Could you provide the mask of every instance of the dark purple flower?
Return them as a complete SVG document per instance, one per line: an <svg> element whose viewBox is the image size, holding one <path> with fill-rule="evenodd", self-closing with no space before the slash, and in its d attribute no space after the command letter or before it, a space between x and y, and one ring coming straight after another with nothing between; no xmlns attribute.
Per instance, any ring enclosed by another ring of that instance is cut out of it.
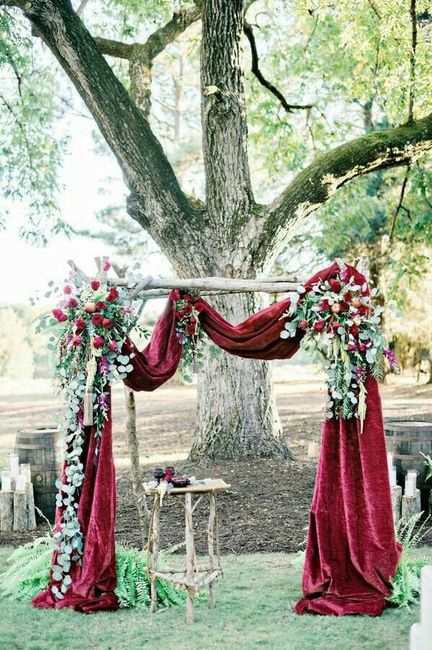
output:
<svg viewBox="0 0 432 650"><path fill-rule="evenodd" d="M395 355L393 351L392 350L388 348L383 350L383 354L384 356L387 360L392 370L398 370L399 368L397 360Z"/></svg>
<svg viewBox="0 0 432 650"><path fill-rule="evenodd" d="M110 370L110 366L108 361L107 361L106 357L102 356L99 359L99 369L101 374L105 376L109 374Z"/></svg>
<svg viewBox="0 0 432 650"><path fill-rule="evenodd" d="M108 395L104 393L103 393L99 396L98 403L99 407L103 410L108 410L109 405L108 400Z"/></svg>

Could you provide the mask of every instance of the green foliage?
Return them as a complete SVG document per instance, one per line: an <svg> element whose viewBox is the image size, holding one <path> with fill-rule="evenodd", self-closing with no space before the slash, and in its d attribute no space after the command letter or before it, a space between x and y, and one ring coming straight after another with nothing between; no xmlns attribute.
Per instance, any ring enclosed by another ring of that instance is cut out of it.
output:
<svg viewBox="0 0 432 650"><path fill-rule="evenodd" d="M418 602L420 595L420 573L423 566L430 563L430 559L425 557L419 558L410 558L410 554L418 545L424 535L425 521L415 533L414 531L423 513L414 515L407 521L400 520L396 526L397 537L403 548L401 557L396 574L392 582L392 593L388 600L394 605L398 607L404 607L409 606Z"/></svg>
<svg viewBox="0 0 432 650"><path fill-rule="evenodd" d="M12 206L18 201L22 204L26 219L21 228L21 234L35 243L44 243L49 233L56 233L66 228L57 214L58 183L57 176L66 139L62 137L53 138L53 131L62 111L59 101L53 89L59 84L56 73L48 63L39 45L34 46L30 38L28 25L20 13L2 9L0 13L0 103L0 193L4 198L0 212L0 224L5 226Z"/></svg>
<svg viewBox="0 0 432 650"><path fill-rule="evenodd" d="M51 538L47 536L38 539L15 550L8 560L10 566L0 577L0 594L19 600L29 601L48 586L52 551L53 547ZM148 607L150 603L150 584L146 569L145 553L122 546L117 546L116 556L117 562L117 586L115 591L121 607ZM168 581L157 580L156 584L158 597L160 605L165 607L185 603L185 593L177 590Z"/></svg>

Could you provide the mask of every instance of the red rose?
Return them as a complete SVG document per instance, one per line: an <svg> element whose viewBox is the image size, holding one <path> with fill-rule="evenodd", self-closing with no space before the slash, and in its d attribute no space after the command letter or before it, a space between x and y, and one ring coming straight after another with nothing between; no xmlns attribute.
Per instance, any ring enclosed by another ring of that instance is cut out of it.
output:
<svg viewBox="0 0 432 650"><path fill-rule="evenodd" d="M351 351L356 351L357 349L357 345L354 343L349 343L348 346L348 350Z"/></svg>
<svg viewBox="0 0 432 650"><path fill-rule="evenodd" d="M107 301L109 302L113 302L118 298L119 294L118 290L114 287L112 288L111 288L106 298Z"/></svg>
<svg viewBox="0 0 432 650"><path fill-rule="evenodd" d="M316 321L313 326L313 330L317 332L322 332L325 326L325 322L322 320L318 321Z"/></svg>
<svg viewBox="0 0 432 650"><path fill-rule="evenodd" d="M361 315L366 315L368 312L368 307L365 305L361 305L358 309L358 314Z"/></svg>
<svg viewBox="0 0 432 650"><path fill-rule="evenodd" d="M81 336L78 335L73 338L72 343L73 346L78 347L81 345L82 340Z"/></svg>
<svg viewBox="0 0 432 650"><path fill-rule="evenodd" d="M307 321L303 320L298 323L298 328L302 330L306 330L308 328L308 324Z"/></svg>
<svg viewBox="0 0 432 650"><path fill-rule="evenodd" d="M107 318L103 318L102 322L102 326L106 329L110 329L113 325L111 319Z"/></svg>
<svg viewBox="0 0 432 650"><path fill-rule="evenodd" d="M100 285L100 281L98 280L92 280L90 284L92 289L95 291L97 291L99 289Z"/></svg>
<svg viewBox="0 0 432 650"><path fill-rule="evenodd" d="M328 310L330 309L330 305L328 301L329 300L324 299L320 301L318 305L319 310L324 311L324 310Z"/></svg>
<svg viewBox="0 0 432 650"><path fill-rule="evenodd" d="M186 311L184 309L182 310L178 310L176 313L176 319L180 320L186 315Z"/></svg>
<svg viewBox="0 0 432 650"><path fill-rule="evenodd" d="M54 309L53 308L52 313L55 319L59 322L64 322L69 319L68 318L66 314L60 309Z"/></svg>
<svg viewBox="0 0 432 650"><path fill-rule="evenodd" d="M102 336L95 336L93 339L93 346L96 348L101 348L104 344L104 340Z"/></svg>
<svg viewBox="0 0 432 650"><path fill-rule="evenodd" d="M70 308L74 308L78 306L78 302L76 298L71 297L68 301L67 306Z"/></svg>
<svg viewBox="0 0 432 650"><path fill-rule="evenodd" d="M105 261L103 265L103 271L105 272L109 271L112 265L111 264L109 261Z"/></svg>
<svg viewBox="0 0 432 650"><path fill-rule="evenodd" d="M103 322L103 318L102 314L98 313L95 313L92 317L91 321L95 326L99 325Z"/></svg>
<svg viewBox="0 0 432 650"><path fill-rule="evenodd" d="M101 312L104 311L105 307L106 306L104 302L100 301L97 301L96 304L96 309Z"/></svg>
<svg viewBox="0 0 432 650"><path fill-rule="evenodd" d="M350 331L351 332L353 336L357 336L359 332L359 330L358 326L354 324L354 325L351 326Z"/></svg>
<svg viewBox="0 0 432 650"><path fill-rule="evenodd" d="M339 281L335 279L330 279L329 282L330 288L331 288L333 292L339 292L341 288L341 285Z"/></svg>
<svg viewBox="0 0 432 650"><path fill-rule="evenodd" d="M341 302L340 305L340 311L344 312L349 310L349 304L346 302Z"/></svg>
<svg viewBox="0 0 432 650"><path fill-rule="evenodd" d="M176 301L180 299L180 291L177 289L176 289L171 292L171 297L173 301Z"/></svg>
<svg viewBox="0 0 432 650"><path fill-rule="evenodd" d="M192 303L196 301L196 299L193 295L189 294L185 294L184 299L186 302L190 302Z"/></svg>
<svg viewBox="0 0 432 650"><path fill-rule="evenodd" d="M111 342L110 340L108 347L110 351L117 351L118 349L118 345L116 341L112 340Z"/></svg>
<svg viewBox="0 0 432 650"><path fill-rule="evenodd" d="M338 330L340 326L341 328L341 324L337 322L336 322L332 324L332 329L334 333L335 331L335 334Z"/></svg>
<svg viewBox="0 0 432 650"><path fill-rule="evenodd" d="M197 318L193 316L191 316L189 320L189 322L190 324L195 323L197 322Z"/></svg>
<svg viewBox="0 0 432 650"><path fill-rule="evenodd" d="M358 349L361 351L363 351L367 348L366 347L363 343L359 343L358 345Z"/></svg>
<svg viewBox="0 0 432 650"><path fill-rule="evenodd" d="M346 291L343 295L344 300L349 303L352 299L352 292L350 291Z"/></svg>
<svg viewBox="0 0 432 650"><path fill-rule="evenodd" d="M77 330L83 330L86 326L86 321L82 318L78 318L75 322L75 326Z"/></svg>
<svg viewBox="0 0 432 650"><path fill-rule="evenodd" d="M68 295L72 293L72 289L69 285L65 285L63 289L64 294L66 294Z"/></svg>
<svg viewBox="0 0 432 650"><path fill-rule="evenodd" d="M190 325L188 325L186 329L186 333L189 335L194 335L196 332L196 328L194 324Z"/></svg>
<svg viewBox="0 0 432 650"><path fill-rule="evenodd" d="M185 312L187 313L191 313L193 310L192 304L188 303L187 303L185 307Z"/></svg>

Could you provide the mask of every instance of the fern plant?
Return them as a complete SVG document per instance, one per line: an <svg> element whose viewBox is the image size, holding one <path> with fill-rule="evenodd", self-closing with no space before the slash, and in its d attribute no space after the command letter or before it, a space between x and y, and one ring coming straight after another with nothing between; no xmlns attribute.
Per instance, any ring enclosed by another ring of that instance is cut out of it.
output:
<svg viewBox="0 0 432 650"><path fill-rule="evenodd" d="M396 525L396 531L397 537L403 548L401 558L394 578L392 582L392 593L387 600L394 605L398 607L404 607L409 606L418 602L420 595L420 575L422 567L430 563L430 559L422 558L410 559L409 554L418 544L427 532L425 528L427 520L422 524L416 533L414 531L423 513L415 514L407 521L400 520Z"/></svg>
<svg viewBox="0 0 432 650"><path fill-rule="evenodd" d="M40 592L48 587L50 576L51 555L53 550L52 540L48 535L16 549L9 558L10 566L0 577L0 595L12 597L17 600L31 600ZM117 585L115 591L118 598L120 607L148 607L150 603L150 583L146 569L146 562L145 555L137 550L118 545L116 549L117 577ZM164 607L183 604L187 595L177 589L169 582L158 579L156 585L159 604Z"/></svg>

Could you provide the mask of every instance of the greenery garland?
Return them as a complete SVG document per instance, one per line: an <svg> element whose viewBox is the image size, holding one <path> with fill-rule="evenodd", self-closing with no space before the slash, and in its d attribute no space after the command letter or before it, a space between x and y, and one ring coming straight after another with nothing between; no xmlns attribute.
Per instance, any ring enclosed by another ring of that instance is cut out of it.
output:
<svg viewBox="0 0 432 650"><path fill-rule="evenodd" d="M50 578L50 566L52 550L52 539L47 536L38 539L15 550L7 561L11 564L7 571L0 576L0 594L4 597L11 597L17 600L30 600L49 586ZM136 607L148 607L150 603L150 583L146 568L145 554L137 550L117 545L116 550L117 576L117 585L115 591L121 608ZM173 606L183 604L186 598L185 592L177 589L169 582L157 578L156 584L158 600L161 607Z"/></svg>

